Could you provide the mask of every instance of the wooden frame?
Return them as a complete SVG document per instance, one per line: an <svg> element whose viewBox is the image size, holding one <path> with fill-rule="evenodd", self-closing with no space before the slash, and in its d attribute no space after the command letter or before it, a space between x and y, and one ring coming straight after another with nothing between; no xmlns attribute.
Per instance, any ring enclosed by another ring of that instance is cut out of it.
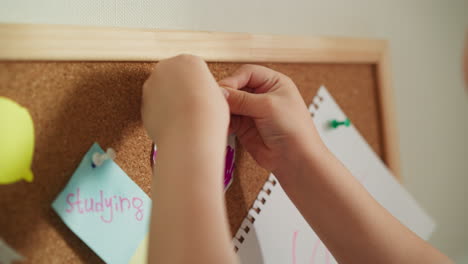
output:
<svg viewBox="0 0 468 264"><path fill-rule="evenodd" d="M390 70L388 41L382 40L293 36L269 35L257 35L241 33L202 32L112 28L54 25L24 25L0 24L0 60L7 60L86 61L155 61L183 53L195 54L209 61L248 62L328 63L364 63L376 65L383 132L384 155L388 165L397 178L401 179L400 172L399 151Z"/></svg>

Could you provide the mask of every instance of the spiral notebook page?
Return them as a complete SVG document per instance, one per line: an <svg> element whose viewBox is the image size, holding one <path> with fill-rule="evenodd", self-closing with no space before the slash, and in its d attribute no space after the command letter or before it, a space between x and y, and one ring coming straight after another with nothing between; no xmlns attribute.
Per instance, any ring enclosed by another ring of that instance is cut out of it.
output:
<svg viewBox="0 0 468 264"><path fill-rule="evenodd" d="M334 154L351 172L380 204L393 214L398 220L408 227L422 238L427 240L435 227L434 222L422 209L406 190L402 187L381 160L366 142L353 125L349 127L341 127L338 129L330 129L328 126L329 121L333 119L337 119L341 120L347 118L324 86L322 86L313 101L320 106L315 110L312 105L309 110L315 115L313 119L321 137L327 146Z"/></svg>
<svg viewBox="0 0 468 264"><path fill-rule="evenodd" d="M253 207L262 209L258 214L253 208L249 213L249 218L245 219L235 237L233 241L238 250L238 254L242 264L273 263L289 263L293 264L306 263L337 263L290 200L278 183L274 175L270 175L269 180L265 185ZM260 201L265 198L265 205ZM276 186L271 183L276 181ZM270 190L270 196L266 193Z"/></svg>
<svg viewBox="0 0 468 264"><path fill-rule="evenodd" d="M233 241L242 263L336 263L333 257L321 242L286 195L274 176L270 175L269 179L263 188L249 213L248 217L244 220ZM309 110L313 113L313 120L322 139L328 147L335 155L354 175L380 204L386 208L399 220L426 241L434 229L435 224L403 187L396 180L378 157L358 132L353 125L336 129L329 129L330 120L335 119L342 120L347 118L328 92L325 87L321 87L318 92Z"/></svg>

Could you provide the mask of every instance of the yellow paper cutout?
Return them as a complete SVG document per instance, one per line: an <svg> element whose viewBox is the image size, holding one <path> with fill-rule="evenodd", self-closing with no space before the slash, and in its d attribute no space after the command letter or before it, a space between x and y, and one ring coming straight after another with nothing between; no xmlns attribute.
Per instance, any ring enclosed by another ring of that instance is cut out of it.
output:
<svg viewBox="0 0 468 264"><path fill-rule="evenodd" d="M149 235L146 235L145 237L138 247L130 261L129 264L140 264L147 263L148 251Z"/></svg>

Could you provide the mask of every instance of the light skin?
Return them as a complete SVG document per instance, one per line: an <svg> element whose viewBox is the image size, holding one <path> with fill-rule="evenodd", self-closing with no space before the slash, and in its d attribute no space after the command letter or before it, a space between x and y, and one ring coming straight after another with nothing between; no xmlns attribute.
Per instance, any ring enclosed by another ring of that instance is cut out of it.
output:
<svg viewBox="0 0 468 264"><path fill-rule="evenodd" d="M238 263L232 246L222 188L223 159L227 132L235 133L239 141L261 166L273 172L288 195L309 224L340 263L452 263L449 259L405 227L374 200L362 186L323 144L312 122L306 106L292 80L282 74L261 66L243 65L232 75L217 83L202 59L188 55L182 55L158 63L154 71L143 87L142 119L149 136L158 144L158 162L154 169L153 192L154 205L152 210L149 256L149 263Z"/></svg>

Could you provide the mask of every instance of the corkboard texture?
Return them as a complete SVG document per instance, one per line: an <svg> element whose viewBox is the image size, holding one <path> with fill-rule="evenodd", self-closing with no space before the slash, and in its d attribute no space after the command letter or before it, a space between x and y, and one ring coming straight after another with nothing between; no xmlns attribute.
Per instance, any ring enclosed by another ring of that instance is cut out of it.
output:
<svg viewBox="0 0 468 264"><path fill-rule="evenodd" d="M0 187L0 236L27 259L26 263L98 263L102 262L61 220L51 207L51 203L66 184L85 153L94 142L98 142L103 148L112 147L117 151L116 163L150 196L152 175L149 159L151 142L144 130L140 118L141 86L152 70L154 63L94 62L0 62L0 96L9 97L29 109L34 122L36 143L32 167L35 176L34 183L21 182ZM383 149L375 65L367 64L280 64L263 64L284 73L292 78L297 85L306 103L310 103L321 84L325 85L348 116L376 153L382 157ZM268 176L268 172L259 167L242 147L238 146L234 182L225 195L231 231L235 233ZM210 63L209 67L217 79L227 76L241 65L234 63Z"/></svg>

